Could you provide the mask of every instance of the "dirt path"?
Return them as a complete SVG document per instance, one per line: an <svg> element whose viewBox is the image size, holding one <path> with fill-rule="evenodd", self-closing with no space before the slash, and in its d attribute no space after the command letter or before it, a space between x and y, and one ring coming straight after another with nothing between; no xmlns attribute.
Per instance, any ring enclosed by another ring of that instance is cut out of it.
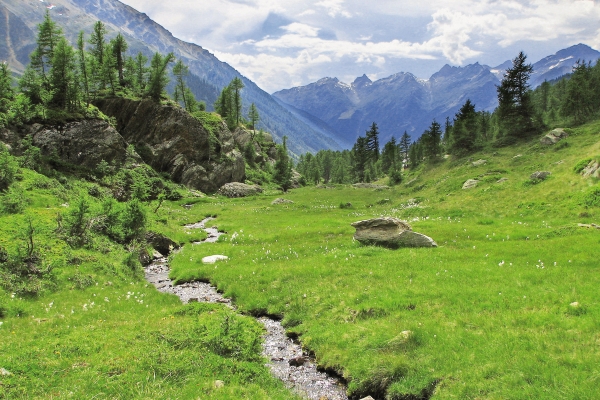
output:
<svg viewBox="0 0 600 400"><path fill-rule="evenodd" d="M303 353L300 344L295 343L285 335L285 331L280 322L266 317L256 319L263 324L266 330L263 346L263 354L269 361L266 365L270 368L273 375L280 379L290 388L303 397L313 400L347 400L344 386L337 379L317 370L314 360ZM221 303L235 310L235 308L230 299L225 298L209 284L201 282L192 282L175 286L169 278L169 269L166 257L155 260L145 268L146 279L157 287L159 291L175 294L185 303L193 301L216 303ZM206 228L206 224L215 218L207 218L197 224L186 225L186 228L204 229L208 234L208 238L202 242L196 243L215 243L221 234L215 227Z"/></svg>

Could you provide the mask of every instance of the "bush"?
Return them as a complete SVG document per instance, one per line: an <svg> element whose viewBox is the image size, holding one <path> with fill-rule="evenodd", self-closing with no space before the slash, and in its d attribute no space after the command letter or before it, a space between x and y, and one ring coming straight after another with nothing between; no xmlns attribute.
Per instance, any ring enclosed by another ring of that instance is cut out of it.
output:
<svg viewBox="0 0 600 400"><path fill-rule="evenodd" d="M9 154L8 150L4 144L0 142L0 191L4 191L11 185L15 178L18 169L18 165L16 159Z"/></svg>
<svg viewBox="0 0 600 400"><path fill-rule="evenodd" d="M573 169L575 173L580 174L587 166L592 160L592 158L588 158L578 162L574 167Z"/></svg>
<svg viewBox="0 0 600 400"><path fill-rule="evenodd" d="M583 205L587 207L600 207L600 187L596 187L591 189L586 193L585 193L583 197L582 204Z"/></svg>
<svg viewBox="0 0 600 400"><path fill-rule="evenodd" d="M141 239L145 233L147 217L146 214L146 210L141 202L137 199L133 199L127 203L121 217L121 222L125 241L131 241L135 239Z"/></svg>
<svg viewBox="0 0 600 400"><path fill-rule="evenodd" d="M0 197L0 211L7 214L18 214L24 211L28 199L25 197L24 192L19 186L14 186L9 188L5 195Z"/></svg>
<svg viewBox="0 0 600 400"><path fill-rule="evenodd" d="M390 172L389 177L389 185L392 186L399 184L402 182L402 176L400 171L398 170L394 170Z"/></svg>

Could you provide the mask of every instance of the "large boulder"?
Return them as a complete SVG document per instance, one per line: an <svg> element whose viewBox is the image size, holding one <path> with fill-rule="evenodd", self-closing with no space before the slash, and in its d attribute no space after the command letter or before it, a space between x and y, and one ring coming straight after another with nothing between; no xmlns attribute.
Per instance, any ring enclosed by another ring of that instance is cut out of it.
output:
<svg viewBox="0 0 600 400"><path fill-rule="evenodd" d="M564 129L560 128L556 128L544 136L539 142L543 145L552 145L557 143L561 140L569 136L567 132Z"/></svg>
<svg viewBox="0 0 600 400"><path fill-rule="evenodd" d="M390 248L409 247L437 247L436 242L431 238L427 236L413 231L409 224L396 218L388 217L381 217L368 220L359 221L351 224L356 230L354 238L361 243L367 245L379 245Z"/></svg>
<svg viewBox="0 0 600 400"><path fill-rule="evenodd" d="M0 134L3 140L12 145L16 149L20 140L27 136L31 136L33 145L40 148L43 155L57 157L64 162L93 169L103 160L116 165L120 165L125 162L127 155L127 143L117 130L104 120L98 119L86 119L88 120L73 121L62 124L54 124L50 125L40 124L25 125L13 131L5 129ZM133 153L132 156L141 162L137 154Z"/></svg>
<svg viewBox="0 0 600 400"><path fill-rule="evenodd" d="M588 165L582 170L581 175L585 178L592 177L596 178L600 178L600 162L596 160L593 160L588 163Z"/></svg>
<svg viewBox="0 0 600 400"><path fill-rule="evenodd" d="M150 246L161 254L165 256L170 254L172 250L177 249L180 247L178 243L175 242L169 238L159 233L148 231L145 236L146 241Z"/></svg>
<svg viewBox="0 0 600 400"><path fill-rule="evenodd" d="M258 186L252 185L248 185L243 183L237 182L234 182L223 185L218 191L218 193L225 196L230 198L234 198L245 197L262 193L263 189Z"/></svg>
<svg viewBox="0 0 600 400"><path fill-rule="evenodd" d="M470 179L463 183L462 189L469 189L477 187L480 181L474 179Z"/></svg>
<svg viewBox="0 0 600 400"><path fill-rule="evenodd" d="M242 155L235 147L233 137L224 122L216 123L206 122L212 126L206 126L179 107L158 104L150 100L139 101L120 98L100 99L95 103L102 112L116 119L117 129L127 142L134 144L142 159L158 171L167 172L175 182L181 183L193 189L197 189L207 193L213 193L225 183L244 180L245 167Z"/></svg>

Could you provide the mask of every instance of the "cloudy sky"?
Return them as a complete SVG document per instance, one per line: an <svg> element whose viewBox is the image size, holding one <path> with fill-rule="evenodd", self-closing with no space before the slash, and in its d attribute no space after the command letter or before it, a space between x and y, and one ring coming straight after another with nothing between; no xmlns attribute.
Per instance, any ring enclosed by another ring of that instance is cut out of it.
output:
<svg viewBox="0 0 600 400"><path fill-rule="evenodd" d="M425 0L416 1L395 0L120 0L145 13L183 40L195 43L209 50L269 92L310 83L327 76L349 83L364 73L374 80L400 72L410 72L425 80L446 63L457 66L478 62L492 66L500 65L523 49L532 63L571 45L583 43L600 50L600 1L580 0Z"/></svg>

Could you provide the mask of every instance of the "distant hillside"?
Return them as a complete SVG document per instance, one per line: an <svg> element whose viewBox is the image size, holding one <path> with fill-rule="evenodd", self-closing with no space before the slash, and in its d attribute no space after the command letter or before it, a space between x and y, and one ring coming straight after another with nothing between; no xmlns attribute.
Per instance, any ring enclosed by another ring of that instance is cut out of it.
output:
<svg viewBox="0 0 600 400"><path fill-rule="evenodd" d="M277 92L273 95L296 112L303 111L325 123L335 134L336 139L344 144L353 143L359 135L363 135L374 120L380 126L382 144L393 136L399 138L406 130L415 141L431 123L434 118L442 125L447 116L451 119L468 98L476 105L477 110L493 111L497 104L497 96L496 87L500 82L504 73L511 65L510 60L494 68L477 63L461 67L445 66L427 80L422 80L409 73L400 73L373 82L367 77L363 75L350 84L343 83L336 78L324 78L314 83ZM600 58L600 53L586 45L580 44L560 51L533 64L534 70L530 80L531 87L535 88L546 80L550 81L571 72L573 65L579 60L589 60L594 61Z"/></svg>
<svg viewBox="0 0 600 400"><path fill-rule="evenodd" d="M285 134L289 137L288 145L291 151L298 153L328 148L341 149L340 145L326 132L307 125L278 103L268 94L229 65L219 60L212 54L198 45L182 41L174 37L171 33L144 14L116 0L56 0L51 3L43 0L0 0L0 60L6 60L15 72L22 72L29 59L29 54L33 50L37 24L41 21L46 10L50 9L51 16L65 31L67 37L73 44L80 29L89 34L94 23L98 20L105 22L111 39L119 31L127 38L130 53L135 54L140 51L148 56L157 51L164 54L172 52L189 66L191 74L190 84L199 100L204 100L210 108L221 89L235 77L241 77L245 85L242 95L245 115L251 102L255 103L261 116L259 126L270 132L280 141Z"/></svg>

